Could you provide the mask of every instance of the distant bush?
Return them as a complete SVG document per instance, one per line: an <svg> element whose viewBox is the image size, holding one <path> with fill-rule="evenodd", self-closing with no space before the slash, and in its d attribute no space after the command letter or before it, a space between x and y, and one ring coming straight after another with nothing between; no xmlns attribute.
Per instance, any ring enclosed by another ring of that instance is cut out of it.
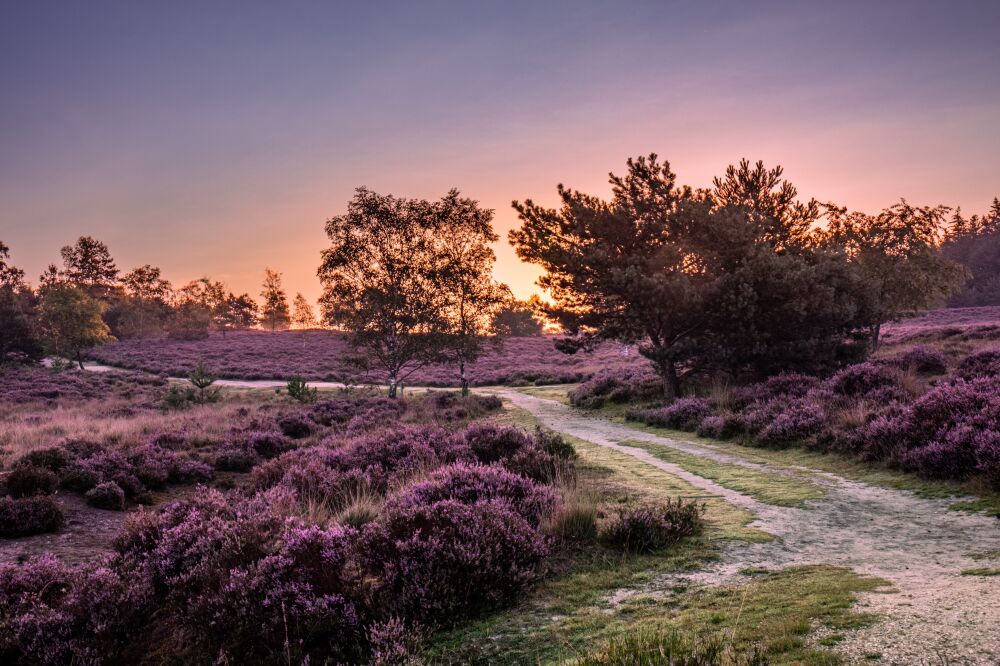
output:
<svg viewBox="0 0 1000 666"><path fill-rule="evenodd" d="M592 409L599 408L609 403L616 404L631 403L654 400L662 397L663 389L662 380L644 363L640 367L603 370L569 392L570 403L577 407Z"/></svg>
<svg viewBox="0 0 1000 666"><path fill-rule="evenodd" d="M313 433L313 427L309 420L298 414L287 414L280 416L277 420L277 424L279 428L284 435L293 439L299 439L307 437Z"/></svg>
<svg viewBox="0 0 1000 666"><path fill-rule="evenodd" d="M27 536L57 531L62 525L64 519L62 510L51 496L34 496L21 498L0 497L0 537L9 538Z"/></svg>
<svg viewBox="0 0 1000 666"><path fill-rule="evenodd" d="M17 460L14 464L15 467L33 467L46 469L55 472L60 472L70 464L72 457L66 449L59 447L51 447L43 449L38 449L27 453Z"/></svg>
<svg viewBox="0 0 1000 666"><path fill-rule="evenodd" d="M695 430L704 418L711 414L712 408L711 404L707 399L695 397L679 399L664 407L646 410L632 411L628 414L629 418L651 425L679 430Z"/></svg>
<svg viewBox="0 0 1000 666"><path fill-rule="evenodd" d="M107 481L99 484L85 493L85 499L90 506L102 509L120 511L124 510L125 506L125 493L114 481Z"/></svg>
<svg viewBox="0 0 1000 666"><path fill-rule="evenodd" d="M937 350L922 346L916 346L894 357L890 362L904 369L909 369L921 374L935 375L947 373L947 366L944 354Z"/></svg>
<svg viewBox="0 0 1000 666"><path fill-rule="evenodd" d="M39 495L48 495L55 491L58 484L58 478L55 473L45 468L32 466L17 466L7 475L3 482L4 490L11 496L17 498Z"/></svg>
<svg viewBox="0 0 1000 666"><path fill-rule="evenodd" d="M214 460L214 468L219 471L228 472L247 472L251 471L260 459L254 452L248 451L242 448L230 447L222 450L217 453Z"/></svg>
<svg viewBox="0 0 1000 666"><path fill-rule="evenodd" d="M267 459L274 458L284 453L293 449L294 447L282 434L270 431L253 431L245 434L246 447L262 458Z"/></svg>
<svg viewBox="0 0 1000 666"><path fill-rule="evenodd" d="M956 375L961 378L966 379L973 379L979 377L995 377L1000 376L1000 349L989 349L974 353L964 358L958 365L956 369Z"/></svg>
<svg viewBox="0 0 1000 666"><path fill-rule="evenodd" d="M684 538L699 533L702 528L702 507L694 502L686 502L681 499L673 500L668 499L666 503L654 506L644 505L622 508L604 524L601 530L600 537L603 542L627 552L649 552L662 549L672 545Z"/></svg>

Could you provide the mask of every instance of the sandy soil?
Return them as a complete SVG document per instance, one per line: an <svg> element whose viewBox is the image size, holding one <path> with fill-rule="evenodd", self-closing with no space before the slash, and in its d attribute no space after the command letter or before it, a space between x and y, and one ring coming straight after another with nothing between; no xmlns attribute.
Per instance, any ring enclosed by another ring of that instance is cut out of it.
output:
<svg viewBox="0 0 1000 666"><path fill-rule="evenodd" d="M740 571L748 567L776 568L802 564L827 564L843 566L890 581L893 588L863 596L858 609L883 615L883 619L870 628L853 632L836 648L849 663L865 661L865 654L880 653L882 664L1000 664L1000 577L961 575L962 571L992 564L971 556L1000 549L1000 521L994 518L948 510L949 501L922 499L909 492L875 487L816 470L811 480L823 486L826 495L799 508L770 506L658 459L644 450L620 445L623 440L642 440L722 462L786 473L690 442L653 435L584 414L563 404L504 389L500 393L514 404L529 411L549 428L629 454L757 514L752 526L778 536L775 541L761 544L734 543L726 549L720 565L690 577L709 586L744 578Z"/></svg>

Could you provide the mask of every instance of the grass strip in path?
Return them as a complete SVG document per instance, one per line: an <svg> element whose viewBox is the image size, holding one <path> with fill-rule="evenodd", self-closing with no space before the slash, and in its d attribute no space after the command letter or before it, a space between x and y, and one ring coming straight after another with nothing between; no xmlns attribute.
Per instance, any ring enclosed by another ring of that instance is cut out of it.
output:
<svg viewBox="0 0 1000 666"><path fill-rule="evenodd" d="M779 506L802 507L807 501L817 499L825 495L822 488L806 479L796 475L770 473L735 464L719 462L658 444L636 440L625 440L621 445L643 449L664 461L678 465L687 471L707 479L712 480L724 487L752 497L763 503Z"/></svg>

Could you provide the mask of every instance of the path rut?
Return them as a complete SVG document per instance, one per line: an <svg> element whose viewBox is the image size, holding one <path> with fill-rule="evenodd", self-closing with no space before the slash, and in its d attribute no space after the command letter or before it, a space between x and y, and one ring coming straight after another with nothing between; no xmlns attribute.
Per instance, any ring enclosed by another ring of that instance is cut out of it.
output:
<svg viewBox="0 0 1000 666"><path fill-rule="evenodd" d="M730 543L719 565L689 577L698 582L711 585L743 579L740 571L749 567L775 568L805 564L831 564L890 580L894 589L863 595L861 609L884 616L877 624L850 634L836 649L850 662L862 661L865 654L880 653L882 664L1000 664L1000 577L962 575L962 571L998 563L973 559L974 554L1000 551L1000 521L992 517L948 510L949 500L922 499L910 492L876 487L819 471L811 480L824 487L825 495L798 508L765 504L657 458L645 450L620 444L627 440L639 440L719 461L781 474L789 471L758 464L691 442L651 434L581 413L561 403L504 389L497 393L529 412L548 428L633 456L754 513L757 519L750 525L779 537L768 543Z"/></svg>

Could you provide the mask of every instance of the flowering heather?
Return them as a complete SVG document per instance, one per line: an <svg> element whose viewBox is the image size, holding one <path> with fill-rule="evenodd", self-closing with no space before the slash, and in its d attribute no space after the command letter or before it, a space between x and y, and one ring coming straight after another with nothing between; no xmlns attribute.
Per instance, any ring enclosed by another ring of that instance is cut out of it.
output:
<svg viewBox="0 0 1000 666"><path fill-rule="evenodd" d="M454 500L443 500L429 505L411 504L390 512L379 521L366 526L362 540L362 551L368 565L382 581L379 590L380 606L391 613L428 622L447 622L511 601L527 586L539 578L550 547L546 538L503 501L483 501L467 504Z"/></svg>
<svg viewBox="0 0 1000 666"><path fill-rule="evenodd" d="M156 402L165 389L167 382L162 378L144 373L118 372L101 373L70 370L58 371L38 366L5 367L0 373L0 403L18 404L45 401L65 400L69 401L90 400L106 400L112 398L135 400L148 400L151 404Z"/></svg>
<svg viewBox="0 0 1000 666"><path fill-rule="evenodd" d="M90 506L102 509L121 511L125 509L125 493L114 481L108 481L97 485L85 493L85 499Z"/></svg>
<svg viewBox="0 0 1000 666"><path fill-rule="evenodd" d="M62 526L64 519L62 511L59 506L51 496L33 496L21 498L0 497L0 537L5 538L19 537L56 531Z"/></svg>
<svg viewBox="0 0 1000 666"><path fill-rule="evenodd" d="M708 400L701 398L693 397L679 399L666 406L642 411L631 417L649 424L669 428L688 430L696 428L706 416L710 414L712 409Z"/></svg>
<svg viewBox="0 0 1000 666"><path fill-rule="evenodd" d="M511 509L535 527L556 508L558 499L551 487L545 486L498 466L460 464L440 468L433 473L429 480L415 483L390 500L389 510L399 510L421 505L428 505L443 500L456 500L469 505L488 500L502 500L508 503Z"/></svg>
<svg viewBox="0 0 1000 666"><path fill-rule="evenodd" d="M944 354L937 350L922 345L918 345L891 358L890 362L905 370L911 370L920 374L937 375L946 373L948 369Z"/></svg>
<svg viewBox="0 0 1000 666"><path fill-rule="evenodd" d="M657 400L663 395L663 383L647 362L633 366L603 369L571 391L568 396L571 404L584 408L599 408L608 403L622 404Z"/></svg>
<svg viewBox="0 0 1000 666"><path fill-rule="evenodd" d="M45 468L32 466L17 466L3 480L2 486L6 494L16 498L50 494L55 491L58 484L58 478L55 473Z"/></svg>
<svg viewBox="0 0 1000 666"><path fill-rule="evenodd" d="M200 360L220 378L237 379L290 379L298 375L309 380L339 381L353 383L383 383L385 378L376 371L362 371L350 362L353 353L341 335L326 331L289 331L279 332L245 331L211 335L207 339L190 341L165 338L125 340L96 348L89 352L90 358L99 362L124 368L184 378ZM467 374L473 385L522 385L568 383L584 381L603 368L645 367L649 363L633 350L616 343L608 343L591 353L563 354L554 349L554 338L550 336L508 338L499 350L487 345L487 354L467 367ZM434 365L419 370L406 379L407 386L456 386L460 383L457 368L446 365Z"/></svg>

